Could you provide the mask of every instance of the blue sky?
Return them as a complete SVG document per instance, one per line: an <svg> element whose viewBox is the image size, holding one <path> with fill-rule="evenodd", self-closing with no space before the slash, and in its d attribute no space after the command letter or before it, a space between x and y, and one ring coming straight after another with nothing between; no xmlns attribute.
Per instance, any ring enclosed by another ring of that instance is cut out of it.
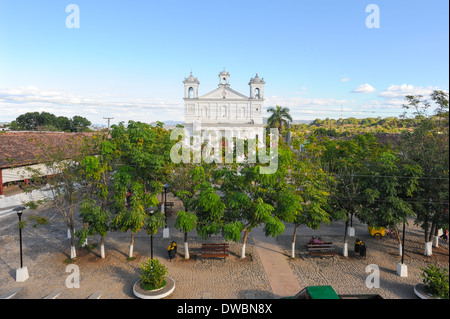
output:
<svg viewBox="0 0 450 319"><path fill-rule="evenodd" d="M403 113L401 106L407 94L428 94L434 89L449 90L449 15L448 0L389 0L291 0L200 1L74 0L0 0L0 122L14 120L18 115L31 111L46 111L65 116L83 115L94 123L105 124L103 117L114 117L113 122L135 120L148 122L184 119L183 80L191 71L200 80L199 95L205 94L217 88L219 72L225 67L230 74L231 88L249 95L248 80L257 73L265 79L265 106L282 105L290 108L294 119L338 118L342 107L345 117L394 116ZM70 28L66 26L68 4L76 4L80 11L80 28ZM380 28L368 28L366 6L375 4L379 7Z"/></svg>

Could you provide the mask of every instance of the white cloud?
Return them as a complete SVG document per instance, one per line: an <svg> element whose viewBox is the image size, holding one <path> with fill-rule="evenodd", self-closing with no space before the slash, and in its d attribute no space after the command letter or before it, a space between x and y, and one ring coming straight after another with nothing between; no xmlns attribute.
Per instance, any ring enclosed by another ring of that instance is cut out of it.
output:
<svg viewBox="0 0 450 319"><path fill-rule="evenodd" d="M401 85L392 85L386 90L380 93L379 96L382 97L389 99L395 99L399 98L403 99L408 95L421 95L426 96L430 95L433 91L439 88L435 87L416 87L412 85L403 84Z"/></svg>
<svg viewBox="0 0 450 319"><path fill-rule="evenodd" d="M369 84L363 84L351 91L353 93L371 93L376 91L376 89Z"/></svg>
<svg viewBox="0 0 450 319"><path fill-rule="evenodd" d="M161 98L151 98L145 99L133 98L111 94L102 94L87 96L80 96L70 93L53 90L44 90L31 86L30 87L8 88L0 88L0 121L11 121L20 115L29 112L49 112L59 116L63 116L72 117L76 115L84 116L94 123L104 123L103 117L110 116L114 117L114 123L122 121L127 122L131 120L149 122L153 122L157 120L184 120L184 108L182 100L178 101Z"/></svg>
<svg viewBox="0 0 450 319"><path fill-rule="evenodd" d="M347 78L343 78L339 81L344 82L349 82L350 80L350 78L346 77Z"/></svg>
<svg viewBox="0 0 450 319"><path fill-rule="evenodd" d="M265 105L265 109L278 105L283 107L287 107L290 109L290 113L294 120L311 120L318 118L334 117L335 118L340 116L341 109L341 105L348 105L354 103L354 100L349 100L330 98L314 98L292 97L285 97L271 96L266 98ZM263 116L267 118L270 114L264 111ZM350 111L352 110L346 107L345 106L344 111Z"/></svg>
<svg viewBox="0 0 450 319"><path fill-rule="evenodd" d="M291 97L286 98L282 97L273 96L269 97L266 97L266 100L264 104L268 107L277 105L285 107L289 107L291 109L310 107L310 108L328 106L339 106L345 104L349 102L348 100L343 100L331 98L313 98Z"/></svg>

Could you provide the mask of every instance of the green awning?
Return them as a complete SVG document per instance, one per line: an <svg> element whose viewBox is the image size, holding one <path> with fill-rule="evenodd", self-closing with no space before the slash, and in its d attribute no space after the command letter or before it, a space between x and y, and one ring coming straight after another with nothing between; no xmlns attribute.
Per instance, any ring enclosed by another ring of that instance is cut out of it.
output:
<svg viewBox="0 0 450 319"><path fill-rule="evenodd" d="M311 299L340 299L340 298L335 291L331 286L309 286L311 287L307 287L308 294L310 295Z"/></svg>

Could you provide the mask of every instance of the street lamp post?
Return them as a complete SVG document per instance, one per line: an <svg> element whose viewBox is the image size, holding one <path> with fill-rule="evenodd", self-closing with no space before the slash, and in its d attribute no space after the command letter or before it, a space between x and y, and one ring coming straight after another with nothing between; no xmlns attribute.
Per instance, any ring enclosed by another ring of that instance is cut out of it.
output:
<svg viewBox="0 0 450 319"><path fill-rule="evenodd" d="M151 236L151 260L153 260L153 233L152 231L150 238ZM153 215L156 210L156 208L152 207L150 207L149 212L150 215Z"/></svg>
<svg viewBox="0 0 450 319"><path fill-rule="evenodd" d="M19 206L12 210L17 213L17 214L19 218L19 226L20 248L20 268L16 270L16 280L17 282L21 282L26 281L29 277L27 267L23 267L23 262L22 241L22 230L21 217L23 212L26 208L22 206Z"/></svg>
<svg viewBox="0 0 450 319"><path fill-rule="evenodd" d="M163 185L164 191L164 198L162 206L162 212L164 213L165 219L165 226L163 230L163 238L169 238L169 230L167 222L166 205L167 207L167 189L171 186L167 184L165 184Z"/></svg>

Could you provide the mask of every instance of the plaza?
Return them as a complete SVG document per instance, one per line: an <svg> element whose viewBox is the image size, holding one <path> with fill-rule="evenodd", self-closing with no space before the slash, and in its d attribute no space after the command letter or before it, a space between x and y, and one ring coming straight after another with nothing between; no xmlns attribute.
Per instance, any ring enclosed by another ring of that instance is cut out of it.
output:
<svg viewBox="0 0 450 319"><path fill-rule="evenodd" d="M174 227L176 213L168 215L170 238L163 238L161 229L153 240L154 256L169 268L168 275L176 281L176 289L167 299L271 299L291 296L303 287L315 285L332 285L338 294L378 294L387 299L418 299L414 292L414 285L421 283L420 268L432 263L440 267L449 267L449 244L441 241L431 256L423 256L423 232L410 221L406 228L405 253L405 263L408 268L408 277L400 277L395 271L400 259L397 240L385 238L379 241L369 235L366 225L353 221L356 237L349 237L349 257L342 257L344 222L335 222L328 226L324 224L317 232L300 226L296 240L296 259L290 257L293 228L286 224L286 232L277 238L265 237L261 228L254 229L248 238L246 259L240 258L241 243L230 242L230 256L224 259L200 257L201 243L224 243L222 236L218 235L202 240L194 231L189 234L190 260L184 259L183 241L184 235ZM19 289L14 299L41 299L53 294L59 299L86 299L94 295L104 299L134 299L133 286L140 276L140 264L150 258L150 237L143 231L135 235L134 260L127 260L130 233L110 232L105 239L106 258L100 258L100 241L98 237L89 238L89 243L94 249L77 248L77 259L72 265L78 266L80 278L79 288L68 288L67 281L72 272L67 261L70 254L70 244L65 227L57 212L44 207L35 211L29 210L24 212L23 219L30 215L45 216L51 220L50 225L33 227L30 222L23 230L23 261L29 272L29 279L20 283L15 281L16 270L19 266L19 239L16 215L0 216L0 245L2 253L0 257L0 295ZM318 236L323 240L332 242L338 254L333 257L311 257L304 246L313 235ZM366 272L367 265L377 265L380 271L379 288L367 288L366 281L371 272ZM355 238L361 239L367 245L367 256L363 258L352 250ZM173 240L179 245L176 258L169 260L167 248ZM180 208L181 203L168 194L169 200L174 200L174 213Z"/></svg>

